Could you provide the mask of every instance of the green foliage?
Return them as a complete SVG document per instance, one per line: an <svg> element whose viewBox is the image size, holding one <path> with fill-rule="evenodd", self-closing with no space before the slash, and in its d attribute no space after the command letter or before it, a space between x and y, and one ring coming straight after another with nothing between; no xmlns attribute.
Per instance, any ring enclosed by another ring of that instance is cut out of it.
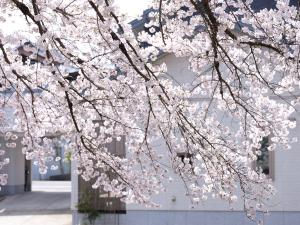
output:
<svg viewBox="0 0 300 225"><path fill-rule="evenodd" d="M91 203L92 199L92 195L87 191L83 191L81 194L78 204L76 206L80 214L81 213L86 214L85 220L86 219L87 219L90 225L94 225L97 218L101 216L101 214L98 210L93 207Z"/></svg>
<svg viewBox="0 0 300 225"><path fill-rule="evenodd" d="M69 163L71 163L71 161L72 153L69 151L68 150L65 154L65 161Z"/></svg>

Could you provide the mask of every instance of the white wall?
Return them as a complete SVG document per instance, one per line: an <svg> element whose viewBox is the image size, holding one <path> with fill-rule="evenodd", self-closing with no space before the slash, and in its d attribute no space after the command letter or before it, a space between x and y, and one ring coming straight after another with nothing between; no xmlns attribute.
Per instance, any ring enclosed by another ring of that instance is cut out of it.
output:
<svg viewBox="0 0 300 225"><path fill-rule="evenodd" d="M268 204L270 211L300 211L300 143L294 143L291 150L281 150L275 151L274 156L275 160L274 164L275 170L275 175L274 184L277 191L276 195ZM185 191L183 183L180 179L175 179L173 183L167 185L167 192L160 194L154 198L156 202L162 204L161 208L151 210L206 210L208 211L229 210L229 204L220 200L211 198L192 209L189 207L191 206L189 198L184 195ZM188 61L183 58L177 58L173 55L166 55L157 62L164 62L167 64L169 75L173 77L176 82L182 83L191 82L195 77L193 73L188 68ZM297 136L300 142L300 113L294 113L293 115L297 120L298 123L297 128L291 131L291 136ZM132 204L127 205L127 210L149 210L143 206ZM233 205L233 210L240 211L244 210L242 200ZM161 152L167 152L166 147L162 142L159 147ZM223 122L232 123L232 121L226 121L226 117Z"/></svg>
<svg viewBox="0 0 300 225"><path fill-rule="evenodd" d="M274 199L270 202L271 208L275 210L292 211L300 211L300 116L299 112L295 112L292 116L294 116L297 121L297 125L295 129L291 130L290 135L292 137L298 137L298 143L292 144L292 148L289 150L280 150L275 151L275 175L274 184L278 192ZM298 111L300 108L298 106Z"/></svg>
<svg viewBox="0 0 300 225"><path fill-rule="evenodd" d="M17 193L23 191L24 191L25 177L25 157L21 149L21 142L22 138L21 134L18 134L18 139L14 142L17 144L16 148L10 148L6 147L6 143L12 141L4 141L4 136L1 132L0 137L0 139L1 149L5 150L5 153L4 158L9 158L10 161L9 164L5 165L1 171L1 173L7 173L8 175L8 182L6 186L2 187L2 191L0 191L0 195L2 194L1 192L5 192L11 194Z"/></svg>
<svg viewBox="0 0 300 225"><path fill-rule="evenodd" d="M277 191L277 195L268 204L270 211L300 211L300 161L300 144L298 143L292 145L292 149L287 151L279 150L275 152L275 175L274 184ZM229 211L230 209L228 204L220 200L210 198L206 201L200 204L193 209L190 208L191 204L189 198L185 196L185 189L181 180L175 177L174 182L166 184L167 189L167 193L162 193L154 197L154 202L161 204L161 208L152 209L146 208L140 205L132 204L128 204L126 208L128 212L134 212L146 210L150 212L153 211L159 212L168 211L188 211L203 210L208 212L211 211ZM188 63L186 59L182 58L177 58L172 55L167 55L160 59L158 63L164 61L167 65L169 69L168 73L174 78L175 82L181 83L190 82L195 78L194 74L188 69ZM295 112L294 116L298 121L297 128L291 131L291 136L297 136L300 142L300 114ZM238 201L238 202L232 206L235 212L244 210L242 201ZM72 192L76 193L77 185L77 181L76 176L72 176ZM158 151L162 152L166 152L166 147L163 142L156 144ZM76 203L76 196L73 196L73 210ZM232 123L232 121L227 121L227 123Z"/></svg>

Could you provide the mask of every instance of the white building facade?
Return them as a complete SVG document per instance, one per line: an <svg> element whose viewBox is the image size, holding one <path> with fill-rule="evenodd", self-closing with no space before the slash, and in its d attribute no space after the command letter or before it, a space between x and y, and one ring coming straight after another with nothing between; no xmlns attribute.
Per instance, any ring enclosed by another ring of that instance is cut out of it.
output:
<svg viewBox="0 0 300 225"><path fill-rule="evenodd" d="M101 213L96 221L96 225L164 225L248 225L257 223L248 218L244 210L242 198L233 205L229 205L221 200L210 198L191 209L190 199L185 195L186 191L181 180L174 175L174 182L165 184L167 191L154 197L154 201L162 207L153 209L133 204L127 204L126 209L119 213L117 212ZM276 195L267 205L270 211L269 214L258 214L258 217L263 221L265 225L300 225L300 162L299 164L300 154L299 143L295 143L290 150L277 150L271 153L268 158L269 174L272 177L274 185L277 191ZM163 55L158 63L162 61L166 63L168 68L168 72L176 82L181 83L191 82L194 76L188 68L188 63L186 59L182 58L177 58L172 55ZM72 197L73 225L82 225L86 222L85 215L78 213L77 209L78 199L78 178L76 174L72 174ZM300 138L300 113L294 113L290 119L298 121L297 127L291 131L290 136ZM167 152L167 148L163 143L156 145L157 151L162 152ZM194 101L203 101L200 99L194 99ZM225 117L223 122L227 123Z"/></svg>

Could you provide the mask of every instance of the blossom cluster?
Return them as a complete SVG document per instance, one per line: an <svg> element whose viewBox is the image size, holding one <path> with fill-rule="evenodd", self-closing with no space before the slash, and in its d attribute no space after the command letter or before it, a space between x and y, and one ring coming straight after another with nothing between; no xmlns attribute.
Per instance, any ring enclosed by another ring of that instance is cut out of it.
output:
<svg viewBox="0 0 300 225"><path fill-rule="evenodd" d="M151 200L151 196L165 190L164 182L171 179L171 171L183 180L193 204L206 199L209 194L233 203L239 189L243 192L244 205L250 217L254 217L256 210L266 210L263 203L275 192L269 179L251 166L259 153L260 141L267 136L272 136L271 150L290 147L289 131L296 123L288 118L300 101L292 93L299 91L299 32L300 24L296 7L289 5L289 1L278 0L275 9L253 10L251 0L216 0L210 1L154 0L145 27L140 31L128 24L125 16L121 15L111 0L90 1L52 0L21 1L15 0L5 0L0 2L0 77L1 105L15 108L16 124L23 133L23 151L27 158L36 161L42 174L47 171L46 162L53 160L52 140L48 138L49 134L59 134L68 141L73 160L77 163L79 173L84 179L93 181L93 188L100 188L113 193L127 202L136 202L151 206L158 206ZM187 60L189 71L195 76L191 82L177 83L167 64L157 59L168 54ZM126 136L126 157L110 153L107 146L114 141L119 141ZM156 144L164 140L164 149L158 149ZM18 27L15 31L8 32L8 27ZM183 158L178 157L178 153L185 153Z"/></svg>

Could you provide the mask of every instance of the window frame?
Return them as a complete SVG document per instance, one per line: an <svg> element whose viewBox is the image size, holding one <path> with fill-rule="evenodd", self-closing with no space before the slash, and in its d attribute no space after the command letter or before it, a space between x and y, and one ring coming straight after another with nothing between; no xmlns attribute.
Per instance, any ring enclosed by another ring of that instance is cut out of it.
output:
<svg viewBox="0 0 300 225"><path fill-rule="evenodd" d="M268 162L269 174L262 173L265 174L267 178L271 179L273 182L275 179L275 154L274 150L270 151L269 149L268 152ZM255 171L258 171L257 164L257 162L258 158L253 162L252 167ZM268 139L268 143L270 144L273 142L271 141L272 135L269 135L265 137L269 138ZM257 150L256 148L255 150Z"/></svg>

